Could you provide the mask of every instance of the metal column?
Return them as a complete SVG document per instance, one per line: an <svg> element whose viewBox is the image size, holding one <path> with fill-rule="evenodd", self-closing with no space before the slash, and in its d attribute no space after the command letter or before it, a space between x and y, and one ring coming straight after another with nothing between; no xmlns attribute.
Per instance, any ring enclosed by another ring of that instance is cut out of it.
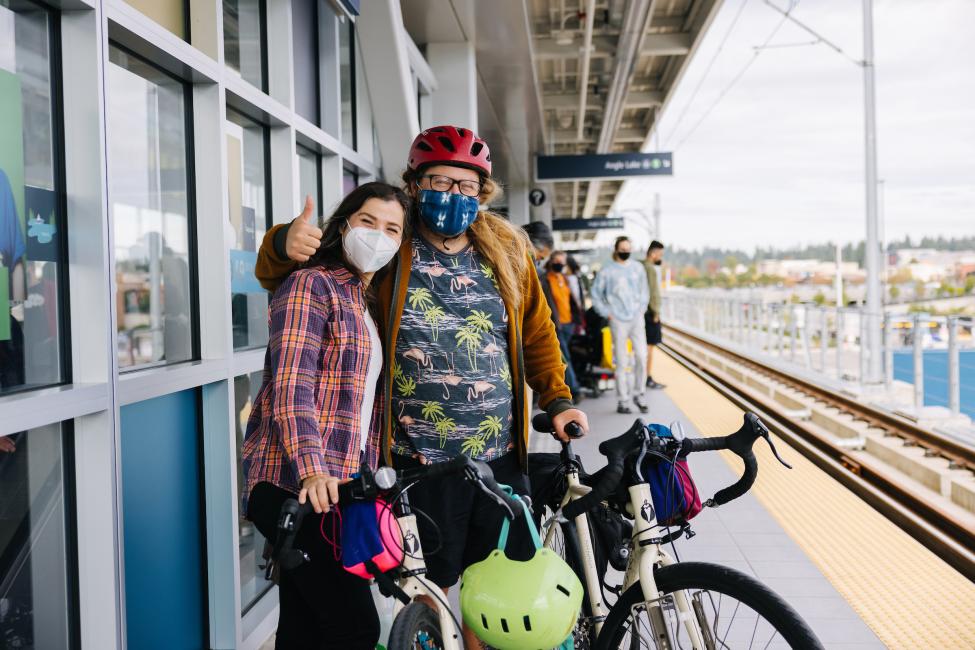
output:
<svg viewBox="0 0 975 650"><path fill-rule="evenodd" d="M921 314L915 314L913 321L913 343L914 399L915 407L919 410L923 407L924 401L924 384L923 361L923 335L921 331Z"/></svg>
<svg viewBox="0 0 975 650"><path fill-rule="evenodd" d="M949 316L946 323L948 330L948 391L949 409L954 416L960 414L960 377L959 366L960 358L958 344L958 319L953 316Z"/></svg>
<svg viewBox="0 0 975 650"><path fill-rule="evenodd" d="M785 347L785 304L776 306L776 312L778 312L778 330L777 332L778 336L778 355L780 359L784 357Z"/></svg>
<svg viewBox="0 0 975 650"><path fill-rule="evenodd" d="M879 236L876 137L876 121L873 32L873 0L863 0L863 28L864 32L863 49L865 150L866 232L865 254L867 291L866 300L867 323L866 328L866 347L868 352L867 381L873 383L881 380L881 345L880 316L883 310L883 300L881 282L881 254Z"/></svg>
<svg viewBox="0 0 975 650"><path fill-rule="evenodd" d="M869 372L868 365L868 353L867 349L868 327L868 323L866 310L861 308L859 311L859 338L860 342L859 349L859 357L860 367L858 380L861 385L867 383L867 377Z"/></svg>
<svg viewBox="0 0 975 650"><path fill-rule="evenodd" d="M884 371L884 381L886 390L890 391L892 387L894 373L893 364L893 345L894 341L893 332L893 319L889 313L885 313L883 324Z"/></svg>
<svg viewBox="0 0 975 650"><path fill-rule="evenodd" d="M828 344L829 339L828 332L828 311L825 307L821 307L819 311L820 315L820 371L825 374L826 372Z"/></svg>
<svg viewBox="0 0 975 650"><path fill-rule="evenodd" d="M843 354L844 324L844 313L841 308L837 308L836 313L836 374L839 379L843 379L843 360L842 362Z"/></svg>

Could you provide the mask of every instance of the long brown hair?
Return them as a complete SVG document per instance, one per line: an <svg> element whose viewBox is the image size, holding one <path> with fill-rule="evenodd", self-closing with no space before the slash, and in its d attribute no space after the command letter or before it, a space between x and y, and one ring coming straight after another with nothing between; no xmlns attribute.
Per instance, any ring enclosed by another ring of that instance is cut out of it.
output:
<svg viewBox="0 0 975 650"><path fill-rule="evenodd" d="M477 218L467 231L477 251L483 255L493 270L503 301L514 308L520 307L522 299L521 279L528 269L529 241L524 232L514 226L506 219L489 211L480 211ZM478 200L481 205L486 205L500 197L502 190L497 182L478 171L482 185ZM418 193L418 184L427 166L417 170L407 169L402 176L405 190L413 200L414 208L417 204L415 200ZM445 162L440 164L451 166L463 166Z"/></svg>
<svg viewBox="0 0 975 650"><path fill-rule="evenodd" d="M343 246L343 231L348 219L361 209L365 202L374 198L386 201L398 201L404 212L404 225L402 235L403 240L409 238L411 233L412 213L411 209L412 201L403 190L387 183L374 181L359 186L346 195L338 206L325 222L323 226L324 233L319 248L305 264L305 267L343 265L352 272L358 273L345 257Z"/></svg>

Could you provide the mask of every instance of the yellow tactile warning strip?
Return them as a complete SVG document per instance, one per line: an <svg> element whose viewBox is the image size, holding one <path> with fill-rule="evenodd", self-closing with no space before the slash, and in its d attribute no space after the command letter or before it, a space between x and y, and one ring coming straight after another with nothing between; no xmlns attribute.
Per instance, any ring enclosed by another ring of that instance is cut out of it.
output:
<svg viewBox="0 0 975 650"><path fill-rule="evenodd" d="M793 471L760 471L752 492L756 497L888 648L911 650L975 650L975 585L798 453L787 454ZM666 393L703 435L724 435L739 428L744 412L667 355L656 354L653 375L668 386ZM766 444L758 444L755 449L761 468L769 468L777 465ZM722 452L729 465L740 471L741 463L731 452Z"/></svg>

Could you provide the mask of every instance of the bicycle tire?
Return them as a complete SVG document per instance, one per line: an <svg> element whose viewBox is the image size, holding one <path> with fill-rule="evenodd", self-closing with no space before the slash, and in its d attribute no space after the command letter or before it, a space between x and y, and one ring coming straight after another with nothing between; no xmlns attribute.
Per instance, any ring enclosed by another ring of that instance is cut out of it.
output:
<svg viewBox="0 0 975 650"><path fill-rule="evenodd" d="M658 589L665 599L672 592L684 590L691 596L702 593L718 594L718 604L727 596L748 607L771 626L774 631L767 644L759 642L758 648L786 647L805 650L820 650L824 648L808 625L789 604L767 587L750 576L730 568L702 562L687 562L660 568L654 571ZM611 610L595 644L596 650L616 650L621 647L631 626L633 608L644 602L641 584L637 582L626 590ZM729 645L727 639L739 611L737 607L733 612L725 637L715 647L738 650L742 645ZM646 639L631 634L630 641L641 641L640 647L654 648L659 646L652 636ZM708 625L712 633L719 632L720 606L713 625ZM760 620L756 618L755 628L747 646L752 648ZM669 626L672 634L676 629L679 635L682 629ZM778 636L782 643L772 644ZM713 605L715 600L709 597L708 604ZM748 634L747 626L743 631ZM651 645L642 645L646 641Z"/></svg>
<svg viewBox="0 0 975 650"><path fill-rule="evenodd" d="M443 648L442 634L438 614L423 602L413 601L401 610L393 621L387 646L388 650L438 650ZM420 645L425 641L417 639L421 634L426 635L430 641L427 645Z"/></svg>

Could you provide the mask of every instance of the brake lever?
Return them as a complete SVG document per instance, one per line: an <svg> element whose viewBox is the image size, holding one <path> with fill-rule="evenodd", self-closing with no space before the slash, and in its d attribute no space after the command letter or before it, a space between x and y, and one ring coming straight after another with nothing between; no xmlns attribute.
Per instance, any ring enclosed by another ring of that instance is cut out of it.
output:
<svg viewBox="0 0 975 650"><path fill-rule="evenodd" d="M761 437L765 439L769 446L772 452L775 457L782 465L788 469L793 469L793 466L788 463L780 456L775 447L772 441L767 429L763 427L763 431Z"/></svg>

